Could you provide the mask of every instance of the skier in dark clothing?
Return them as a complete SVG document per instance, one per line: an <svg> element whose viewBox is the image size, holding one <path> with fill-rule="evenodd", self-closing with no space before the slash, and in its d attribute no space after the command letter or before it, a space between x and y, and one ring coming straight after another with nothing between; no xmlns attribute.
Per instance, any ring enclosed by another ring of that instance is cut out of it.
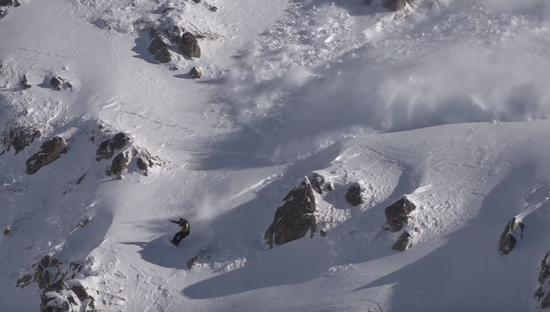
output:
<svg viewBox="0 0 550 312"><path fill-rule="evenodd" d="M169 221L171 222L179 225L181 230L175 234L172 240L170 241L176 246L178 246L182 239L188 236L190 232L190 226L189 222L185 219L181 217L178 221L172 220Z"/></svg>

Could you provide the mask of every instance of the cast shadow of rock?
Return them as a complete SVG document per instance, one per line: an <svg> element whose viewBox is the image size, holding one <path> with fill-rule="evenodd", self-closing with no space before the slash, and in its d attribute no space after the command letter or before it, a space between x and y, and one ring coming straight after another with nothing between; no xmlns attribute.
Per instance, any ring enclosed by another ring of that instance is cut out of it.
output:
<svg viewBox="0 0 550 312"><path fill-rule="evenodd" d="M137 54L133 56L133 57L142 59L151 64L155 64L155 65L159 64L159 62L155 60L154 56L149 53L148 48L149 45L151 40L149 38L149 34L145 32L141 32L138 37L134 40L135 46L131 50Z"/></svg>
<svg viewBox="0 0 550 312"><path fill-rule="evenodd" d="M536 268L547 248L543 243L537 241L536 237L549 235L548 226L528 226L529 236L533 235L532 240L524 239L512 253L504 257L499 255L498 250L499 237L509 219L523 210L522 193L532 186L536 172L532 165L523 165L517 167L506 177L485 197L479 214L470 221L468 225L448 235L446 244L413 263L355 290L359 291L394 284L392 297L388 301L392 303L392 309L387 311L448 311L450 307L456 311L530 311L533 303L533 293L537 278ZM525 254L540 254L540 257L526 257ZM424 248L420 245L412 248Z"/></svg>
<svg viewBox="0 0 550 312"><path fill-rule="evenodd" d="M183 295L195 299L213 298L231 295L262 288L290 284L301 283L319 276L331 266L332 260L330 253L331 248L325 238L320 237L318 233L311 239L307 235L303 238L270 250L265 250L265 246L259 246L260 242L254 236L264 232L272 221L276 207L270 207L269 203L280 203L288 191L313 170L326 168L339 154L341 148L340 144L335 144L303 160L298 161L289 167L284 176L258 191L255 198L216 217L212 222L212 228L218 229L213 238L212 242L224 242L223 251L217 251L224 259L216 259L220 262L231 262L244 255L232 251L239 250L247 250L247 261L243 267L227 273L216 276L189 286L182 291ZM256 250L250 251L250 246L258 246ZM238 224L239 226L227 227L227 224ZM227 241L226 237L231 237L231 241Z"/></svg>

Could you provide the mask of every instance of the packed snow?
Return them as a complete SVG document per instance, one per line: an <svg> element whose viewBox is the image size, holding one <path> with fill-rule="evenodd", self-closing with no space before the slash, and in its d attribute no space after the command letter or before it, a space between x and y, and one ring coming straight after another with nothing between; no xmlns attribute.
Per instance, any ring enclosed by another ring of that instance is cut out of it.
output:
<svg viewBox="0 0 550 312"><path fill-rule="evenodd" d="M79 294L77 284L93 297L96 311L488 311L536 311L540 303L534 296L540 285L550 234L550 148L546 142L550 134L550 88L550 3L544 0L421 0L397 13L388 11L382 1L314 0L298 1L138 0L28 0L6 8L0 23L0 124L4 154L0 154L0 228L6 230L0 238L1 311L38 311L44 289L62 277L69 282L58 292L46 289L52 305ZM271 249L263 238L285 196L305 178L318 173L334 188L315 194L317 231ZM168 45L173 59L162 65L148 51L151 29L169 33L176 27L196 35L202 51L201 58L189 58L177 53L177 43ZM55 135L68 144L67 151L32 175L26 172L27 160ZM399 232L389 232L384 208L405 197L416 206ZM29 125L41 134L20 151L5 142L10 130ZM128 144L109 158L95 160L99 145L121 131L129 136ZM499 254L499 240L507 223L514 217L526 226L509 231L516 244L508 255ZM191 221L191 234L175 249L168 241L179 228L168 221L184 217ZM122 175L108 174L114 155L127 151L129 166ZM361 185L363 202L353 207L345 197L351 185ZM404 251L391 249L404 232L410 235ZM64 84L58 91L49 86L51 77L63 77ZM91 299L77 298L74 311L84 311ZM187 74L195 66L201 69L204 77L192 80ZM152 160L145 173L137 162L138 158ZM196 262L190 270L187 262L195 257ZM21 86L24 76L30 88Z"/></svg>

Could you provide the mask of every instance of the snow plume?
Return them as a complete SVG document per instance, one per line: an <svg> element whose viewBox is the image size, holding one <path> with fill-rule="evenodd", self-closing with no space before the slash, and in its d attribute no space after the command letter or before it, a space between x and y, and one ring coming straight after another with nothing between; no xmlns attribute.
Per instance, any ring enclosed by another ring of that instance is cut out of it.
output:
<svg viewBox="0 0 550 312"><path fill-rule="evenodd" d="M474 1L455 1L426 19L415 23L392 24L381 30L384 34L373 43L365 35L363 46L351 45L344 51L333 50L334 58L310 68L297 64L293 65L284 55L295 55L297 50L303 49L309 53L315 53L316 46L294 44L280 50L279 63L273 62L273 51L253 51L246 56L247 66L254 70L255 74L237 74L234 78L232 107L242 122L259 133L264 138L259 155L281 161L303 157L342 138L364 131L397 131L461 122L518 121L545 119L550 115L550 92L544 83L550 79L550 44L548 27L543 20L531 16L514 14L511 10L524 10L548 7L541 1L529 1L523 5L516 5L509 1L496 4L493 0L481 3Z"/></svg>

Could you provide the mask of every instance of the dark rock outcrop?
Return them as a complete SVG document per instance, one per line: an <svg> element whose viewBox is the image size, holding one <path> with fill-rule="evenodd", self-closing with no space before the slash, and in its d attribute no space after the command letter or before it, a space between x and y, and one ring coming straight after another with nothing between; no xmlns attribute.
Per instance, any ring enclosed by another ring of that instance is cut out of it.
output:
<svg viewBox="0 0 550 312"><path fill-rule="evenodd" d="M81 284L75 281L65 281L61 279L46 288L41 296L40 312L96 312L95 305L95 300L86 290Z"/></svg>
<svg viewBox="0 0 550 312"><path fill-rule="evenodd" d="M185 32L182 36L179 45L179 47L183 55L189 58L200 58L201 56L201 50L197 40L194 35L189 32Z"/></svg>
<svg viewBox="0 0 550 312"><path fill-rule="evenodd" d="M8 236L11 232L11 227L9 226L7 226L3 233L4 233L5 236Z"/></svg>
<svg viewBox="0 0 550 312"><path fill-rule="evenodd" d="M62 78L55 76L50 79L50 85L51 85L53 89L57 90L61 90L64 81L63 78Z"/></svg>
<svg viewBox="0 0 550 312"><path fill-rule="evenodd" d="M359 184L354 184L352 185L351 185L347 192L345 197L347 202L351 205L354 206L358 206L363 204L364 200L362 195L363 193L363 189L361 185Z"/></svg>
<svg viewBox="0 0 550 312"><path fill-rule="evenodd" d="M161 35L157 35L153 40L148 48L149 54L150 52L153 56L154 54L155 59L161 63L166 63L171 61L171 54L169 50L168 51L168 46L164 39Z"/></svg>
<svg viewBox="0 0 550 312"><path fill-rule="evenodd" d="M34 281L40 289L44 289L53 283L61 279L69 278L73 279L82 269L82 264L78 262L71 262L68 267L63 265L65 264L53 256L45 255L30 266L30 272L17 280L16 287L24 288Z"/></svg>
<svg viewBox="0 0 550 312"><path fill-rule="evenodd" d="M202 72L199 68L195 67L194 67L190 70L189 75L189 77L193 79L198 79L202 77Z"/></svg>
<svg viewBox="0 0 550 312"><path fill-rule="evenodd" d="M323 176L315 172L311 178L311 182L312 188L318 193L323 195L323 191L329 192L334 190L334 188L331 182Z"/></svg>
<svg viewBox="0 0 550 312"><path fill-rule="evenodd" d="M517 242L517 237L523 238L523 232L525 228L525 225L514 217L514 218L510 219L500 237L499 244L499 249L500 253L506 255L510 253L514 248Z"/></svg>
<svg viewBox="0 0 550 312"><path fill-rule="evenodd" d="M24 126L17 126L7 130L3 133L2 144L4 145L5 149L0 155L12 148L15 150L15 155L22 151L28 146L37 138L41 136L41 132L35 128Z"/></svg>
<svg viewBox="0 0 550 312"><path fill-rule="evenodd" d="M14 1L12 0L0 0L0 6L9 6L14 5Z"/></svg>
<svg viewBox="0 0 550 312"><path fill-rule="evenodd" d="M415 3L415 0L386 0L383 2L383 6L392 11L402 11L408 5L406 4L411 4L411 5Z"/></svg>
<svg viewBox="0 0 550 312"><path fill-rule="evenodd" d="M550 266L550 262L549 255L550 257L550 252L547 252L541 262L540 270L538 280L539 284L540 284L534 295L537 300L539 304L539 308L544 309L549 309L550 307Z"/></svg>
<svg viewBox="0 0 550 312"><path fill-rule="evenodd" d="M301 184L291 190L283 200L284 204L277 209L272 223L266 231L264 235L266 242L272 249L274 245L281 245L300 238L304 237L310 229L312 237L316 228L316 218L314 214L316 210L316 201L313 189L309 179L305 177Z"/></svg>
<svg viewBox="0 0 550 312"><path fill-rule="evenodd" d="M204 247L200 249L195 253L193 255L191 258L187 260L186 264L188 269L190 269L198 264L201 259L206 258L210 258L210 256L207 248L205 247Z"/></svg>
<svg viewBox="0 0 550 312"><path fill-rule="evenodd" d="M42 167L51 163L61 157L60 155L67 152L67 144L63 138L59 137L55 137L50 140L43 143L39 152L31 156L26 162L26 172L31 175L37 172Z"/></svg>
<svg viewBox="0 0 550 312"><path fill-rule="evenodd" d="M126 151L119 153L113 160L110 168L107 172L108 175L116 175L118 180L122 180L122 173L128 169L128 165L132 157L131 152L132 151Z"/></svg>
<svg viewBox="0 0 550 312"><path fill-rule="evenodd" d="M96 161L100 161L102 159L109 159L113 156L115 151L124 148L130 141L131 143L131 138L126 134L121 132L116 134L113 138L103 141L98 148L96 152Z"/></svg>
<svg viewBox="0 0 550 312"><path fill-rule="evenodd" d="M21 87L25 90L30 88L33 87L29 84L28 79L26 75L24 75L20 83Z"/></svg>
<svg viewBox="0 0 550 312"><path fill-rule="evenodd" d="M404 251L409 246L411 235L406 231L403 233L402 233L396 242L392 247L393 250L402 251Z"/></svg>
<svg viewBox="0 0 550 312"><path fill-rule="evenodd" d="M409 215L412 211L416 209L416 206L405 197L404 197L385 209L386 220L391 232L397 232L401 230L404 224L408 222Z"/></svg>

